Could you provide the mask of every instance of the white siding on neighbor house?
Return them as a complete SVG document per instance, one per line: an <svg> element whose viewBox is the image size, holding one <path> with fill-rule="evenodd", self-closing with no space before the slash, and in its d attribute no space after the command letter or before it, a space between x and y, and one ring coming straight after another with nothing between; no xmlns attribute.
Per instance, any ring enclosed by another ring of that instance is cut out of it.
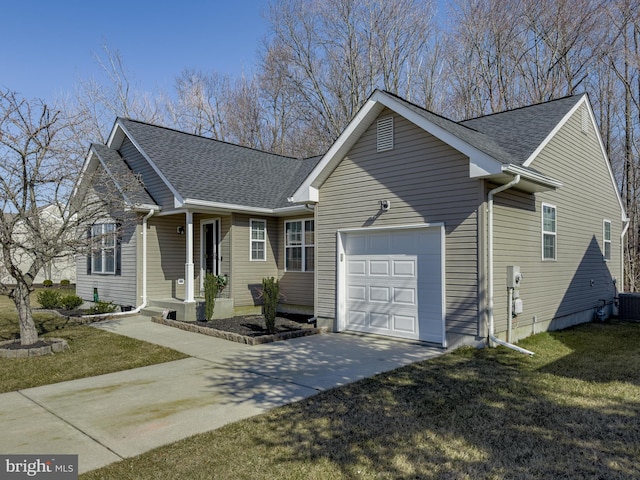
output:
<svg viewBox="0 0 640 480"><path fill-rule="evenodd" d="M170 209L174 207L174 198L173 194L144 157L126 136L119 150L120 154L126 161L133 171L141 175L142 182L147 190L158 204L166 208Z"/></svg>
<svg viewBox="0 0 640 480"><path fill-rule="evenodd" d="M116 275L104 274L88 274L88 256L80 255L76 256L76 294L85 300L93 301L93 289L97 287L100 300L111 301L116 304L134 307L142 303L137 287L137 248L141 225L139 218L137 222L133 221L128 222L123 225L123 233L119 241L121 273Z"/></svg>
<svg viewBox="0 0 640 480"><path fill-rule="evenodd" d="M336 232L340 229L410 225L443 222L446 230L446 331L470 335L478 335L478 260L476 255L478 240L478 209L480 182L469 178L469 162L468 158L400 116L394 114L394 149L377 153L376 142L376 121L369 127L330 176L320 189L320 200L316 208L317 248L317 316L334 319L336 306ZM380 213L379 201L385 199L391 202L390 211ZM379 118L390 116L391 112L386 109Z"/></svg>
<svg viewBox="0 0 640 480"><path fill-rule="evenodd" d="M579 110L569 120L533 162L531 167L564 183L557 191L531 195L511 189L495 196L495 221L494 239L495 251L495 304L494 313L496 332L504 332L507 328L507 304L506 271L508 265L519 265L524 276L520 289L525 311L514 320L514 328L523 328L521 336L541 330L536 324L585 312L585 319L592 319L591 314L600 299L613 300L615 288L611 278L620 276L620 237L622 226L620 205L591 123L586 136L582 131L582 118ZM555 261L542 259L542 203L556 205L556 239L557 257ZM604 219L611 220L612 254L610 261L603 261L603 223Z"/></svg>

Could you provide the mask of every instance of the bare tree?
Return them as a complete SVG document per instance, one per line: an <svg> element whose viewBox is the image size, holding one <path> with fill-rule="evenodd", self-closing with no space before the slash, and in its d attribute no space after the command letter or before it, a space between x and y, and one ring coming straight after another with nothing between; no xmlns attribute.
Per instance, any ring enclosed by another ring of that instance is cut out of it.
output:
<svg viewBox="0 0 640 480"><path fill-rule="evenodd" d="M21 344L26 345L35 343L39 338L32 316L30 296L34 288L33 281L40 270L49 262L87 248L87 238L81 228L94 222L107 207L113 210L122 199L122 195L106 193L99 198L83 203L83 209L72 213L67 207L69 198L80 175L83 162L83 152L73 148L78 142L69 141L74 132L73 127L83 119L76 117L65 117L61 111L52 108L42 101L26 101L13 92L6 90L0 92L0 202L3 206L0 221L0 237L1 261L12 282L0 284L0 292L8 294L15 304L19 319ZM86 176L91 176L105 190L109 184L100 172L86 172ZM127 185L121 180L120 186ZM128 179L135 183L137 179Z"/></svg>
<svg viewBox="0 0 640 480"><path fill-rule="evenodd" d="M420 63L424 58L432 20L431 2L412 0L369 0L358 2L351 0L306 1L302 0L282 0L271 5L267 18L270 28L270 35L263 59L263 67L268 62L282 72L281 80L286 81L286 89L295 99L297 128L315 136L325 148L335 139L375 88L381 88L408 97L423 84L417 77Z"/></svg>

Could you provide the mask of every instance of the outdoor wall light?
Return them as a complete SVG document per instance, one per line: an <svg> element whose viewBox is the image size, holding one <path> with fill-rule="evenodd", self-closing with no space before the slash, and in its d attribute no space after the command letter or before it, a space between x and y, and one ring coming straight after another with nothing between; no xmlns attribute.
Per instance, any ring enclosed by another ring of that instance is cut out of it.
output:
<svg viewBox="0 0 640 480"><path fill-rule="evenodd" d="M183 226L179 226L178 228L177 226L177 233L181 235L184 235L185 233L185 228Z"/></svg>
<svg viewBox="0 0 640 480"><path fill-rule="evenodd" d="M379 202L381 211L389 211L390 209L390 201L388 200L380 200Z"/></svg>

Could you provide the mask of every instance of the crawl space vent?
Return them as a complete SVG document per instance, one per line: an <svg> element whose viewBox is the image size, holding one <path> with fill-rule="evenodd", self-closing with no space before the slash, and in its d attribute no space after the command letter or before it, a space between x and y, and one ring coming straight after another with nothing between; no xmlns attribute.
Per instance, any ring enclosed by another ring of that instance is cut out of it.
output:
<svg viewBox="0 0 640 480"><path fill-rule="evenodd" d="M394 145L393 130L393 116L382 118L377 121L377 151L379 152L393 149Z"/></svg>

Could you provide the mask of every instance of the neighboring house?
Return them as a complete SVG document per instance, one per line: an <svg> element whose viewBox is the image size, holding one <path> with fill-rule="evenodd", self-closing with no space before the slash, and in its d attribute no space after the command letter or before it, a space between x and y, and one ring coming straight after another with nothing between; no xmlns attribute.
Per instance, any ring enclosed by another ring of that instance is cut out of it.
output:
<svg viewBox="0 0 640 480"><path fill-rule="evenodd" d="M376 90L324 157L304 160L283 157L130 120L118 119L106 145L91 145L86 168L129 169L140 176L145 187L128 201L138 220L78 264L77 294L91 300L95 288L100 298L124 305L178 305L178 318L194 319L205 272L229 275L229 285L216 305L218 316L260 311L259 287L263 277L274 276L282 281L282 310L312 312L320 324L336 331L346 330L432 342L449 348L462 344L480 345L490 336L500 342L593 319L596 308L603 303L611 312L618 278L622 278L622 238L628 223L587 95L574 96L462 122L452 122L386 92ZM106 218L91 230L107 239L119 220ZM518 266L522 276L511 290L508 274L515 278Z"/></svg>
<svg viewBox="0 0 640 480"><path fill-rule="evenodd" d="M280 278L283 310L313 313L314 226L313 211L303 205L292 205L286 200L315 165L319 158L303 160L276 155L127 119L118 118L106 145L91 144L84 171L99 168L106 170L116 182L122 172L128 170L139 176L145 188L125 194L129 208L137 213L136 221L120 224L121 219L107 216L90 229L89 234L102 240L91 256L77 258L77 294L88 300L97 298L124 306L138 307L143 304L177 310L177 318L196 319L196 303L203 298L203 281L206 273L228 276L228 284L216 304L216 316L228 316L234 313L259 313L261 308L260 290L263 277Z"/></svg>
<svg viewBox="0 0 640 480"><path fill-rule="evenodd" d="M587 95L579 95L457 123L434 114L393 95L377 90L293 195L292 201L315 206L316 244L316 282L315 313L319 323L335 330L351 330L427 341L447 346L482 343L492 334L500 340L515 341L530 334L592 320L596 307L605 303L610 311L622 273L622 239L628 222ZM509 302L510 267L519 267L523 278L510 295L519 301ZM515 305L515 316L507 303Z"/></svg>
<svg viewBox="0 0 640 480"><path fill-rule="evenodd" d="M68 255L57 258L46 263L34 279L32 283L41 284L45 280L50 280L57 284L62 280L68 280L72 283L75 283L76 277L76 266L73 253L69 251ZM60 210L56 205L48 205L40 209L38 214L42 221L43 225L50 223L54 225L61 221ZM26 249L16 249L14 252L14 264L18 265L19 269L24 272L28 271L33 262L33 257ZM17 223L14 230L14 237L17 243L25 246L29 244L29 239L20 223ZM8 285L15 284L15 280L10 276L2 262L0 262L0 282Z"/></svg>

